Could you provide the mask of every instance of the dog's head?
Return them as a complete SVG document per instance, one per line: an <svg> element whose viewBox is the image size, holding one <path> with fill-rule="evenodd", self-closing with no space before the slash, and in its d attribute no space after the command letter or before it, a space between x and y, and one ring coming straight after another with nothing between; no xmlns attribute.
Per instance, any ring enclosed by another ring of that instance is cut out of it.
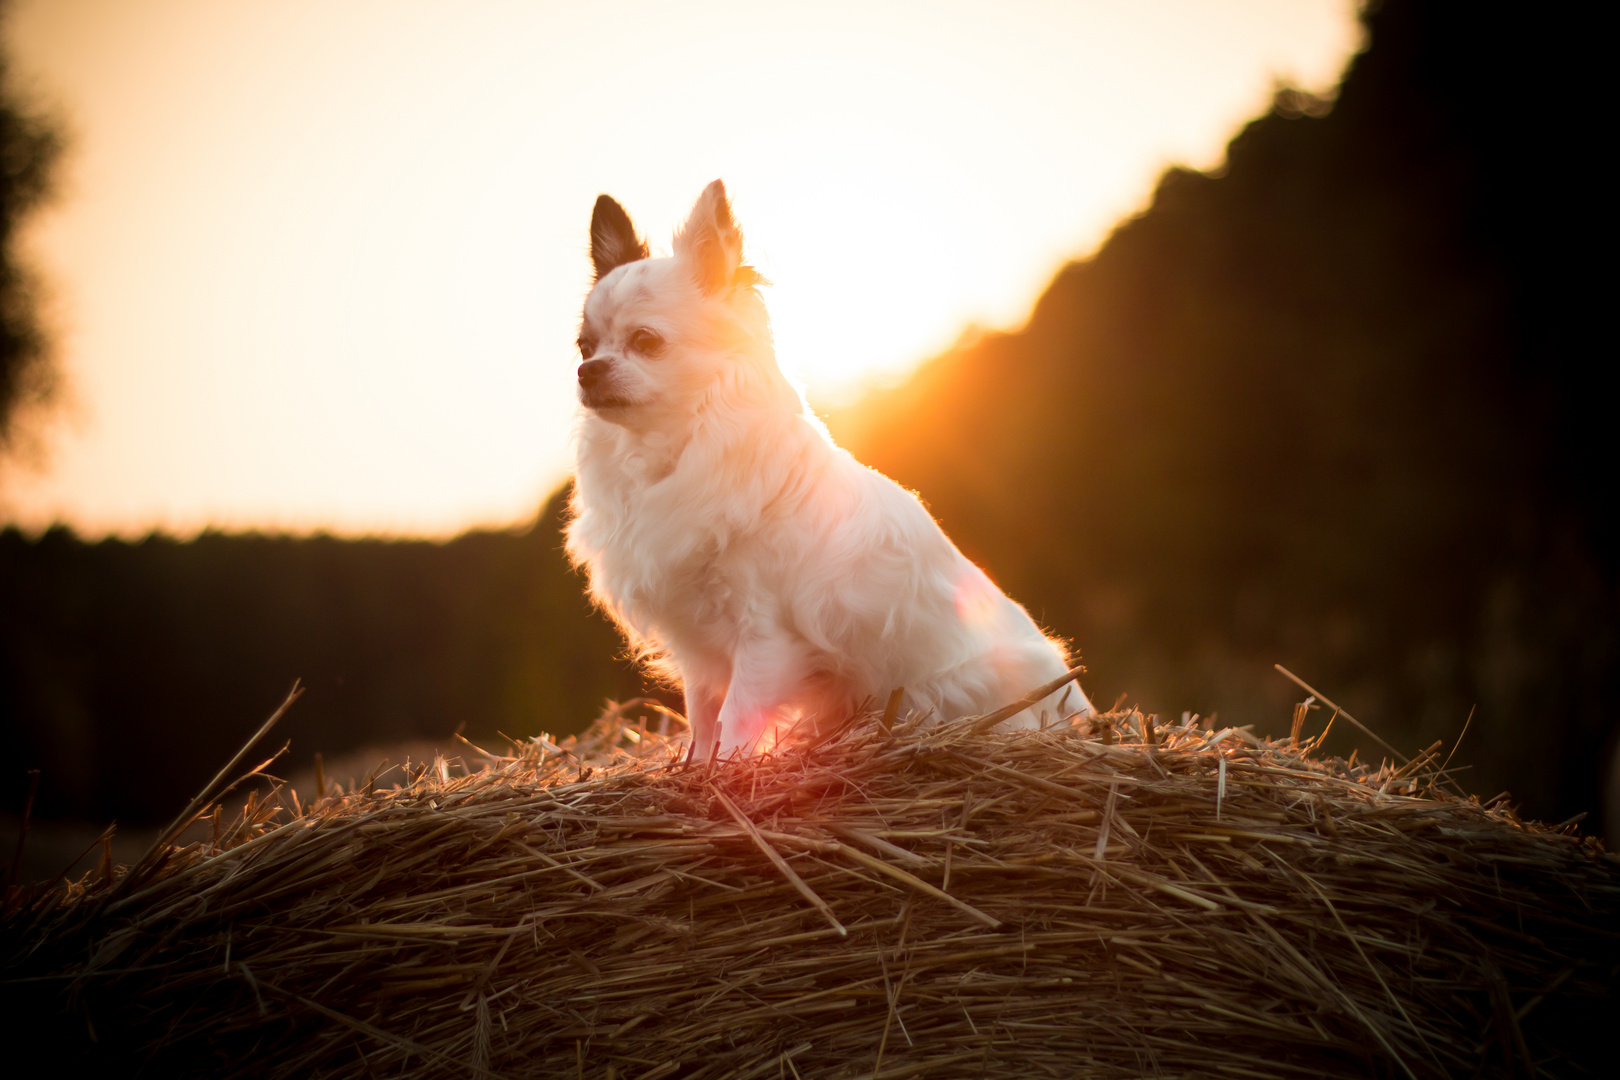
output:
<svg viewBox="0 0 1620 1080"><path fill-rule="evenodd" d="M578 342L582 362L577 372L581 403L604 420L629 428L658 426L693 415L719 382L737 382L738 372L767 362L774 369L767 319L756 287L762 279L742 261L742 241L722 181L716 180L703 191L683 228L675 235L673 257L653 259L622 206L605 194L596 201L591 223L591 252L596 281L586 300Z"/></svg>

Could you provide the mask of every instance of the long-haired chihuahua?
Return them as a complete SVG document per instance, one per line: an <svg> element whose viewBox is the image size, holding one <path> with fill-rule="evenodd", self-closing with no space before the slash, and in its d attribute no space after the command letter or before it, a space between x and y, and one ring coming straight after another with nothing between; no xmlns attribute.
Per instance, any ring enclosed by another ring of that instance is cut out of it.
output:
<svg viewBox="0 0 1620 1080"><path fill-rule="evenodd" d="M653 259L623 208L606 194L596 201L589 234L595 282L585 302L579 337L577 460L566 548L588 575L591 595L623 630L634 653L655 673L682 686L696 754L768 749L798 721L833 722L903 686L905 707L946 719L989 712L1065 675L1069 653L953 545L915 495L838 448L777 364L759 274L743 260L742 239L721 181L705 188L673 242L673 256ZM1092 708L1077 684L1069 684L1006 721L1006 727L1033 727Z"/></svg>

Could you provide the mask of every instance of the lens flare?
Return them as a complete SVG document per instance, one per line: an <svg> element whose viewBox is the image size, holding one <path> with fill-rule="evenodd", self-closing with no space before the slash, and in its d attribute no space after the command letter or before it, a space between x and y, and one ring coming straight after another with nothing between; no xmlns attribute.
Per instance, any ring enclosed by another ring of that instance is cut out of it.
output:
<svg viewBox="0 0 1620 1080"><path fill-rule="evenodd" d="M1001 596L994 584L981 571L964 572L954 587L954 603L958 616L965 625L975 628L987 628L993 624L997 617Z"/></svg>

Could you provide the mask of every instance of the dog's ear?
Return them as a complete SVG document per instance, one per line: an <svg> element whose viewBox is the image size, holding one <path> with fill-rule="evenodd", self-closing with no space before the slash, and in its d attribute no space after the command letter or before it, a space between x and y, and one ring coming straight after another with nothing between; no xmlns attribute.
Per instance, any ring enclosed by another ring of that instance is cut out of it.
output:
<svg viewBox="0 0 1620 1080"><path fill-rule="evenodd" d="M674 254L691 264L699 284L705 292L713 293L733 283L741 264L742 252L742 236L734 220L723 182L717 179L707 186L697 200L686 223L674 239Z"/></svg>
<svg viewBox="0 0 1620 1080"><path fill-rule="evenodd" d="M606 194L599 196L593 210L590 229L591 249L595 280L599 280L620 265L649 257L650 252L645 242L637 237L631 219L619 203Z"/></svg>

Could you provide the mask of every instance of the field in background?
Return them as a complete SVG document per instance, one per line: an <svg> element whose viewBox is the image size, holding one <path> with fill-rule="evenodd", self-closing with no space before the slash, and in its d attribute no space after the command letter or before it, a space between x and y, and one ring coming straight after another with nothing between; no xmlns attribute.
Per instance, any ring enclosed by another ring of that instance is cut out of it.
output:
<svg viewBox="0 0 1620 1080"><path fill-rule="evenodd" d="M578 730L599 712L604 699L633 697L642 687L610 625L592 612L560 546L561 495L525 531L472 533L447 543L208 535L187 544L165 539L85 544L60 531L30 542L15 532L0 533L0 739L14 750L0 785L0 810L20 811L27 767L42 769L41 815L148 824L175 813L301 678L309 690L277 731L291 746L285 770L307 769L316 751L332 754L419 739L449 743L458 729L473 738Z"/></svg>

